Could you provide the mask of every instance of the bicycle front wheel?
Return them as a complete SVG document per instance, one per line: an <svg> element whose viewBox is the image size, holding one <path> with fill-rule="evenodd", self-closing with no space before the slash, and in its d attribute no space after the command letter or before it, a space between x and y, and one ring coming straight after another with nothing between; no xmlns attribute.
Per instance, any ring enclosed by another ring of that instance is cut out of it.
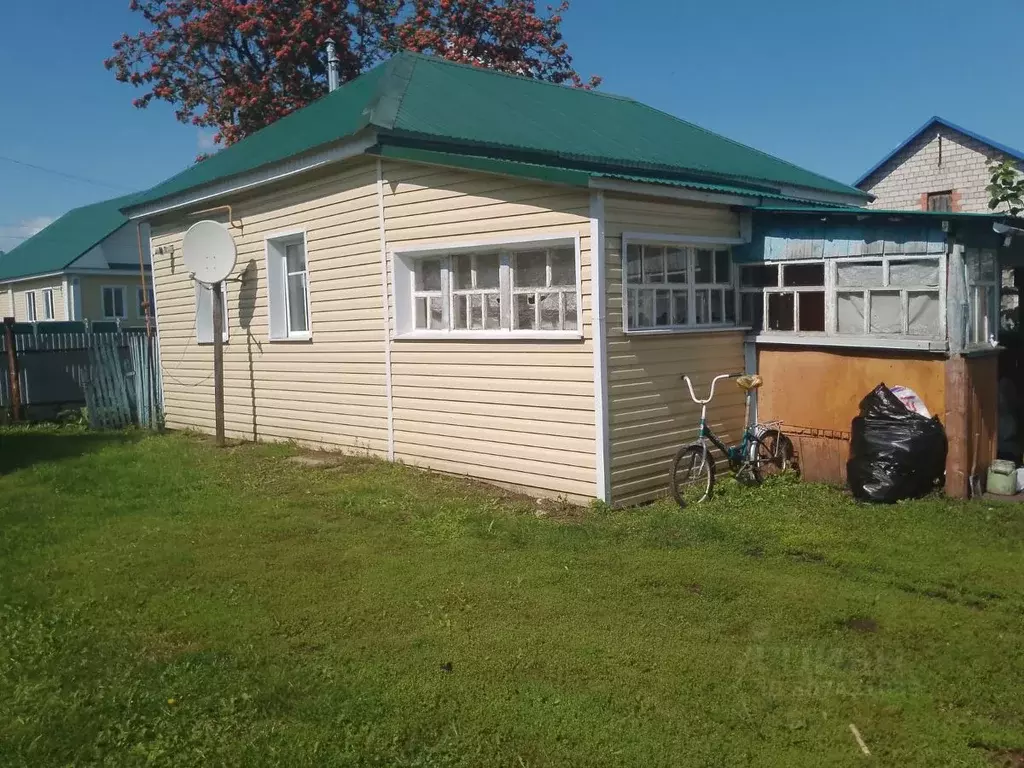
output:
<svg viewBox="0 0 1024 768"><path fill-rule="evenodd" d="M705 446L697 444L680 448L673 462L670 479L670 483L673 496L680 507L702 502L711 496L715 480L715 466L710 453Z"/></svg>

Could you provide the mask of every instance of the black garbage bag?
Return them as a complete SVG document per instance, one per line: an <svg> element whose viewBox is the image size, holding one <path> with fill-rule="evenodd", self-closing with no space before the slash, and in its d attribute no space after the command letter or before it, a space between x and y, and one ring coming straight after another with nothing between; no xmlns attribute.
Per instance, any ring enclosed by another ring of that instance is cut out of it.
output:
<svg viewBox="0 0 1024 768"><path fill-rule="evenodd" d="M948 441L938 417L927 418L910 410L883 384L879 384L860 404L860 416L853 419L851 433L851 452L847 467L847 479L854 496L862 500L885 503L924 496L943 484Z"/></svg>

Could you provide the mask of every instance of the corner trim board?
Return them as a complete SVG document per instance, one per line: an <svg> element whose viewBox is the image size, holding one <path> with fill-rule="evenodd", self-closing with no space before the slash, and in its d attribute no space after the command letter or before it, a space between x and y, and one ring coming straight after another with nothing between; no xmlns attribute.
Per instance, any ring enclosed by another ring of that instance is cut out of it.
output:
<svg viewBox="0 0 1024 768"><path fill-rule="evenodd" d="M595 456L596 460L595 497L606 504L611 501L609 418L607 357L606 278L605 203L603 190L592 190L590 196L590 249L592 297L591 304L593 335L593 357L595 412Z"/></svg>
<svg viewBox="0 0 1024 768"><path fill-rule="evenodd" d="M388 253L386 229L385 198L385 182L382 161L379 157L376 161L377 179L377 195L382 299L385 338L384 344L385 382L388 461L395 461L395 440L391 356L393 336L390 317L390 305L388 285Z"/></svg>

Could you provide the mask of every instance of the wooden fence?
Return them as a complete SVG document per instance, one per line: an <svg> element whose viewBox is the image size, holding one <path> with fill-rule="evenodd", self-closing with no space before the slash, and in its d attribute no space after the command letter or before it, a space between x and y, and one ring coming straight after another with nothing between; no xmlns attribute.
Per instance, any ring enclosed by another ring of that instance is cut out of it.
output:
<svg viewBox="0 0 1024 768"><path fill-rule="evenodd" d="M5 318L0 339L0 412L10 421L43 421L55 419L67 412L86 408L90 425L95 428L120 428L133 424L152 429L159 428L162 418L159 372L155 339L149 337L144 329L123 329L114 323L57 322L35 323L17 323Z"/></svg>

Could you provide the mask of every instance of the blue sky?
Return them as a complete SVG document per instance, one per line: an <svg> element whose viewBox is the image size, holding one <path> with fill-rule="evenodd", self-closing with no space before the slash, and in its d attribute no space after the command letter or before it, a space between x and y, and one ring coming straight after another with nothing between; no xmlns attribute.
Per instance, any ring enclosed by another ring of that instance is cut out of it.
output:
<svg viewBox="0 0 1024 768"><path fill-rule="evenodd" d="M1003 143L1024 148L1024 107L1013 97L1019 57L1013 45L1002 46L995 35L1024 18L1019 0L984 0L968 5L950 0L863 0L857 3L825 3L806 0L706 2L689 0L574 0L563 28L580 73L604 76L603 90L628 95L730 137L842 181L852 182L934 113ZM0 160L0 249L11 249L22 236L71 208L154 184L188 166L207 140L194 127L177 124L168 105L139 110L130 106L135 90L117 82L101 65L120 33L136 31L142 22L127 10L128 1L6 0L0 10L0 155L109 183L108 188L76 181Z"/></svg>

